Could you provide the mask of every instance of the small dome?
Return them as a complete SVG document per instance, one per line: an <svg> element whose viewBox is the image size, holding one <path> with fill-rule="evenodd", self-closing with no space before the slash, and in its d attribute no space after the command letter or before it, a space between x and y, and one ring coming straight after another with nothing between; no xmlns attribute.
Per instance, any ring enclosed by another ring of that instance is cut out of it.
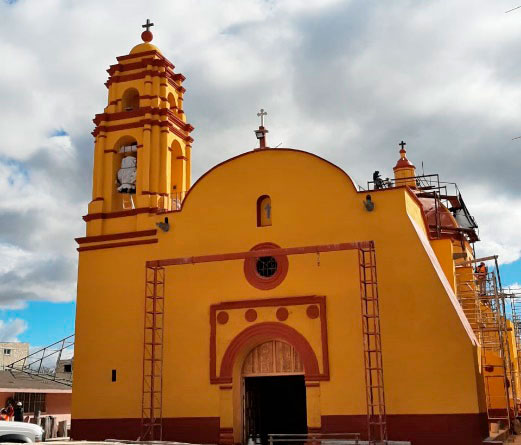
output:
<svg viewBox="0 0 521 445"><path fill-rule="evenodd" d="M150 51L154 51L154 50L160 53L162 52L154 45L149 43L142 43L133 47L131 51L130 50L130 54L134 54L144 52Z"/></svg>
<svg viewBox="0 0 521 445"><path fill-rule="evenodd" d="M400 151L400 158L397 162L397 163L393 169L394 170L402 168L415 168L415 166L407 159L406 155L406 151L403 147Z"/></svg>

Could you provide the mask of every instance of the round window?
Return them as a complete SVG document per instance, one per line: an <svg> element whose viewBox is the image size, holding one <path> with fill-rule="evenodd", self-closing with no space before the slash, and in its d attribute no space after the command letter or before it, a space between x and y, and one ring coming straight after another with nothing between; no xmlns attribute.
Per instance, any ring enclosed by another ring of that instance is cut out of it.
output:
<svg viewBox="0 0 521 445"><path fill-rule="evenodd" d="M275 258L271 256L267 256L265 257L261 257L257 259L256 266L256 270L259 275L266 278L271 277L277 272L278 264Z"/></svg>
<svg viewBox="0 0 521 445"><path fill-rule="evenodd" d="M244 260L244 271L247 281L253 286L262 290L268 290L277 287L286 277L288 270L288 260L287 255L281 255L271 256L249 257ZM257 245L251 249L252 251L259 250L280 249L279 246L273 243L263 243Z"/></svg>

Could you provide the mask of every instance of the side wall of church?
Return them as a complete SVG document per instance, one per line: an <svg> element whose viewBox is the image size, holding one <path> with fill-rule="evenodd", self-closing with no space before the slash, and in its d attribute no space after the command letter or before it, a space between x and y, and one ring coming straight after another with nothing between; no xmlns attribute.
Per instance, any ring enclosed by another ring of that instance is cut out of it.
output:
<svg viewBox="0 0 521 445"><path fill-rule="evenodd" d="M417 438L416 444L428 444L421 437L447 438L456 423L478 443L483 427L475 347L449 297L440 276L410 220L423 224L418 205L405 188L372 193L374 212L364 210L365 193L357 193L350 179L338 168L310 154L289 150L266 150L249 153L225 163L202 177L189 193L180 212L169 213L170 231L156 233L157 243L80 252L78 287L75 376L73 399L73 437L99 439L113 424L134 440L138 435L141 413L145 261L150 260L247 251L261 243L271 242L283 248L374 240L377 258L386 401L389 418L389 437L395 440ZM163 411L166 439L215 442L226 433L236 442L241 441L240 390L240 363L235 363L231 381L220 379L229 345L247 329L259 325L259 342L269 326L284 325L281 335L294 329L306 339L318 363L318 374L308 377L308 426L315 431L351 430L364 433L366 409L358 263L356 250L288 256L287 277L272 290L259 290L248 283L244 271L244 260L222 261L168 267L166 272L163 383ZM257 227L256 202L261 195L270 195L272 206L272 226ZM106 220L121 232L128 231L128 217ZM165 216L138 215L153 229ZM320 309L320 318L311 318L304 308L316 304ZM225 310L229 316L225 324L215 323L214 315ZM248 322L244 312L254 308L257 319ZM288 317L281 321L276 312L281 307L287 309ZM439 431L424 431L427 422ZM117 381L111 382L112 370L117 370ZM256 347L254 340L242 349ZM248 351L243 349L236 357L244 357Z"/></svg>

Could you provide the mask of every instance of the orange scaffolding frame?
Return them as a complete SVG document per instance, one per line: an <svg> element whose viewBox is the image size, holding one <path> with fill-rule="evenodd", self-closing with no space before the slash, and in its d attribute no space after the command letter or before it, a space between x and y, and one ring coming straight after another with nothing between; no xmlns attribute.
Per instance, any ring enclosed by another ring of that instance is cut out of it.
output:
<svg viewBox="0 0 521 445"><path fill-rule="evenodd" d="M376 267L376 253L373 241L358 242L287 248L275 248L215 255L184 257L150 261L146 262L145 307L142 400L142 416L140 441L162 440L162 381L163 351L165 268L171 266L220 261L227 261L270 256L295 255L350 250L358 250L363 342L367 408L367 433L370 444L382 444L387 442L387 432L385 402L378 290Z"/></svg>

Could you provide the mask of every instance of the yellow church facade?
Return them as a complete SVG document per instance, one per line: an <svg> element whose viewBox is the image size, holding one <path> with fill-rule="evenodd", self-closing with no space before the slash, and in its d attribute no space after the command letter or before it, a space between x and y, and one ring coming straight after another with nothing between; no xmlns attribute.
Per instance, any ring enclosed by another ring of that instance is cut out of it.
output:
<svg viewBox="0 0 521 445"><path fill-rule="evenodd" d="M473 255L469 241L456 229L435 237L423 199L417 195L413 164L408 161L403 145L392 186L360 192L345 171L312 153L286 148L251 150L217 165L191 186L191 130L183 110L184 78L151 42L146 30L142 42L109 69L108 106L96 118L92 200L85 218L87 235L78 239L79 260L74 382L72 408L72 438L93 440L150 438L201 443L246 443L249 437L271 433L357 433L368 437L368 412L378 431L369 431L373 438L383 433L391 440L410 440L414 445L447 444L479 444L488 433L486 393L477 336L458 299L458 264ZM258 137L266 142L263 125Z"/></svg>

